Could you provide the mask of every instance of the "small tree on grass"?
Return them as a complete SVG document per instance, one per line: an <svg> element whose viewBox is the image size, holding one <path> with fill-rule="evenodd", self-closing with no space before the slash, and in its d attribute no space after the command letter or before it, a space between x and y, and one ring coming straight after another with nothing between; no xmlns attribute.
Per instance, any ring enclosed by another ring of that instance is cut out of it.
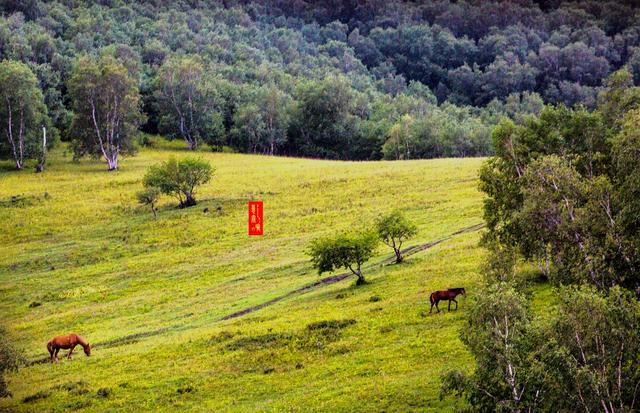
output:
<svg viewBox="0 0 640 413"><path fill-rule="evenodd" d="M214 170L208 162L203 160L188 157L179 161L174 158L160 164L151 166L148 170L144 178L143 183L146 188L158 188L159 191L165 194L176 197L179 201L179 206L182 208L196 205L195 192L196 187L209 182L213 174Z"/></svg>
<svg viewBox="0 0 640 413"><path fill-rule="evenodd" d="M402 262L403 258L401 250L402 245L405 240L415 235L417 231L416 226L412 223L399 211L395 210L389 214L380 218L376 224L378 236L385 244L393 248L396 256L396 263Z"/></svg>
<svg viewBox="0 0 640 413"><path fill-rule="evenodd" d="M148 187L141 191L136 194L138 200L140 204L150 206L155 218L157 218L157 214L156 210L155 205L160 195L160 190L155 187Z"/></svg>
<svg viewBox="0 0 640 413"><path fill-rule="evenodd" d="M374 233L359 233L355 234L342 234L337 236L318 239L312 242L309 252L312 258L313 267L318 269L319 273L330 272L340 268L349 269L357 278L356 285L360 285L365 283L365 279L361 269L362 264L370 259L377 244L378 240Z"/></svg>

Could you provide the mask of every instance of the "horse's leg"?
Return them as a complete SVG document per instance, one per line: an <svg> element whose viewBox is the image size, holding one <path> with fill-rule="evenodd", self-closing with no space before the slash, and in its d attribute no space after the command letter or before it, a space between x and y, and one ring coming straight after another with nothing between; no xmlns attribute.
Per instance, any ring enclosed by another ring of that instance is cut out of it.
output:
<svg viewBox="0 0 640 413"><path fill-rule="evenodd" d="M434 302L431 302L430 313L431 315L432 311L434 305Z"/></svg>
<svg viewBox="0 0 640 413"><path fill-rule="evenodd" d="M452 300L448 300L448 309L449 313L451 310L450 309L450 305Z"/></svg>
<svg viewBox="0 0 640 413"><path fill-rule="evenodd" d="M455 309L457 312L458 307L458 303L457 300L453 299L453 301L454 301L456 305Z"/></svg>
<svg viewBox="0 0 640 413"><path fill-rule="evenodd" d="M73 352L76 345L73 345L70 350L67 356L68 360L69 359L73 358L71 357Z"/></svg>
<svg viewBox="0 0 640 413"><path fill-rule="evenodd" d="M438 304L439 304L439 300L436 300L436 308L438 313L440 312Z"/></svg>
<svg viewBox="0 0 640 413"><path fill-rule="evenodd" d="M58 355L60 348L58 347L55 348L55 353L54 355L56 363L60 360L58 360Z"/></svg>

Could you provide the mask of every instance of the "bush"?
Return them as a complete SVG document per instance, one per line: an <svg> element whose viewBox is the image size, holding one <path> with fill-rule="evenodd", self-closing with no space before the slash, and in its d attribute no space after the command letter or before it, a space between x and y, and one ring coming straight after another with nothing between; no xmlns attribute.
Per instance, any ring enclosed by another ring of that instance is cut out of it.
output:
<svg viewBox="0 0 640 413"><path fill-rule="evenodd" d="M103 388L98 389L96 394L101 397L106 398L107 398L111 395L112 391L111 388L105 387Z"/></svg>
<svg viewBox="0 0 640 413"><path fill-rule="evenodd" d="M155 187L148 187L143 190L138 192L136 195L139 203L145 205L149 205L154 215L154 218L157 218L157 214L156 210L155 205L160 195L160 190Z"/></svg>
<svg viewBox="0 0 640 413"><path fill-rule="evenodd" d="M208 162L203 160L188 157L179 161L174 158L172 158L162 164L150 166L142 182L146 188L158 188L159 191L165 194L176 197L179 201L179 206L182 208L196 205L195 192L196 187L209 182L213 174L214 170Z"/></svg>

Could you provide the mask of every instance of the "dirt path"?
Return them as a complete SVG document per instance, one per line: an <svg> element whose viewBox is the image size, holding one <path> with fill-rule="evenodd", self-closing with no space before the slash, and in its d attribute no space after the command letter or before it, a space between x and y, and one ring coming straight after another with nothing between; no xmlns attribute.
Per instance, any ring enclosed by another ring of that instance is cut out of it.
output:
<svg viewBox="0 0 640 413"><path fill-rule="evenodd" d="M292 296L302 294L310 291L322 286L336 283L352 276L352 272L347 272L323 278L317 281L272 299L260 304L243 309L223 317L220 321L232 319L243 316L274 304ZM410 256L419 252L425 250L461 234L478 231L484 227L485 223L480 223L472 226L466 227L454 232L448 236L434 241L409 247L402 250L404 256ZM395 255L393 255L381 263L363 268L370 270L386 265L390 265L395 263Z"/></svg>

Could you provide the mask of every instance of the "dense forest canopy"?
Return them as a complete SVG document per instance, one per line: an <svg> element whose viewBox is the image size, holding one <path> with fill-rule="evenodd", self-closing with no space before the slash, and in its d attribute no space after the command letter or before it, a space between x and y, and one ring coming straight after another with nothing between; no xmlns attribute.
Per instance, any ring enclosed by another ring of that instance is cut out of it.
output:
<svg viewBox="0 0 640 413"><path fill-rule="evenodd" d="M146 119L140 126L143 131L185 140L190 148L196 148L199 140L215 148L226 146L240 151L347 159L398 159L449 156L485 155L492 153L490 131L504 115L521 123L528 114L539 114L544 103L594 108L605 79L623 66L629 69L636 84L640 83L640 11L629 2L505 1L501 2L463 1L406 2L373 0L331 1L276 0L260 2L244 1L33 1L4 1L0 7L0 58L26 63L39 81L50 118L63 139L74 140L81 132L72 127L74 103L68 85L77 64L88 56L96 62L106 56L116 57L138 83L142 110ZM0 153L8 157L6 138L0 145Z"/></svg>

